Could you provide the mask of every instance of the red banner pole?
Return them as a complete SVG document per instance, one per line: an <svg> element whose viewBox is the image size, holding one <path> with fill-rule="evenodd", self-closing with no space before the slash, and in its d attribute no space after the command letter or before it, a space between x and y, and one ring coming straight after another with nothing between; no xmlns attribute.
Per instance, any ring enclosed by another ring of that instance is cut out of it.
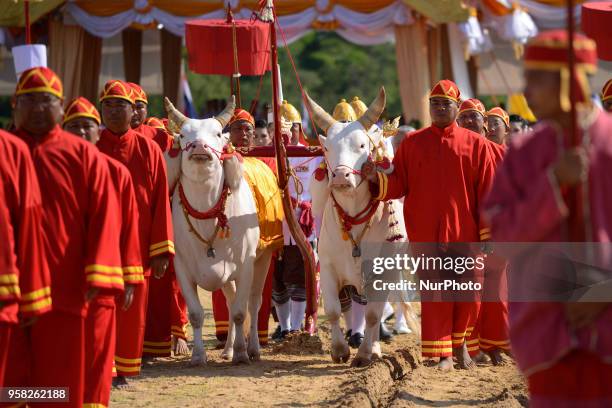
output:
<svg viewBox="0 0 612 408"><path fill-rule="evenodd" d="M306 295L306 312L305 331L313 335L316 331L317 311L318 306L317 295L316 267L313 249L302 231L295 214L295 210L292 205L288 182L287 155L285 147L281 137L279 92L278 53L275 24L274 17L270 23L272 82L273 94L274 136L279 184L282 194L283 208L287 224L304 260Z"/></svg>
<svg viewBox="0 0 612 408"><path fill-rule="evenodd" d="M30 20L29 1L25 0L24 3L25 28L26 38L26 44L31 44L31 37Z"/></svg>

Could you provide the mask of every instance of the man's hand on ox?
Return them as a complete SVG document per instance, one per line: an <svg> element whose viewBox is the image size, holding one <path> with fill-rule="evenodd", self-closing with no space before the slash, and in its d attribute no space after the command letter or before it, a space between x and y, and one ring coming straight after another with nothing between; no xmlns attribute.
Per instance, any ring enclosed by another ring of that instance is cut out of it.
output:
<svg viewBox="0 0 612 408"><path fill-rule="evenodd" d="M169 260L168 256L164 255L160 255L155 257L151 258L151 267L153 274L156 279L161 279L164 275L169 265Z"/></svg>
<svg viewBox="0 0 612 408"><path fill-rule="evenodd" d="M377 183L378 178L377 175L376 166L374 162L370 159L369 159L362 165L361 170L361 174L362 178L371 182Z"/></svg>
<svg viewBox="0 0 612 408"><path fill-rule="evenodd" d="M135 285L131 284L126 284L125 287L124 295L124 299L122 309L125 311L129 309L133 301L134 295Z"/></svg>

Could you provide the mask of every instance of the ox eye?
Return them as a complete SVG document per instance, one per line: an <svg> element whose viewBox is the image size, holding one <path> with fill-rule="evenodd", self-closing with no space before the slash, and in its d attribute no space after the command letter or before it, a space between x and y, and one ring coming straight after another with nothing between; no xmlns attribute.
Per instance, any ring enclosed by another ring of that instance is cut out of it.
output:
<svg viewBox="0 0 612 408"><path fill-rule="evenodd" d="M221 138L221 133L217 133L217 137L220 138Z"/></svg>
<svg viewBox="0 0 612 408"><path fill-rule="evenodd" d="M360 146L362 149L365 148L365 144L361 144L361 146Z"/></svg>
<svg viewBox="0 0 612 408"><path fill-rule="evenodd" d="M325 145L324 147L324 150L327 151L328 151L328 149Z"/></svg>

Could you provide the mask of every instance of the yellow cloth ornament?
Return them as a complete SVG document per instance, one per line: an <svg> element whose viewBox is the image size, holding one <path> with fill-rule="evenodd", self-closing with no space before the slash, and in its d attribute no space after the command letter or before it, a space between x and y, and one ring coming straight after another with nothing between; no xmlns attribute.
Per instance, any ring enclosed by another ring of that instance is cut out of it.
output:
<svg viewBox="0 0 612 408"><path fill-rule="evenodd" d="M270 247L277 249L281 248L284 244L282 229L282 223L284 216L280 191L278 187L276 177L270 168L260 160L252 157L245 157L243 163L244 175L252 193L256 206L260 230L260 240L258 245L258 249L262 249Z"/></svg>

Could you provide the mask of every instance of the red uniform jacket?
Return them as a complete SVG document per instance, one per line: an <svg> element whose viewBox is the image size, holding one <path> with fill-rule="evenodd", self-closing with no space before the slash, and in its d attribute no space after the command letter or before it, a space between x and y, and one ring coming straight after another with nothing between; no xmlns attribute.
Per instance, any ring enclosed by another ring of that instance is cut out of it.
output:
<svg viewBox="0 0 612 408"><path fill-rule="evenodd" d="M156 142L163 152L167 151L171 148L172 144L172 138L169 133L162 129L156 128L143 124L132 130Z"/></svg>
<svg viewBox="0 0 612 408"><path fill-rule="evenodd" d="M51 276L51 285L54 309L83 316L86 312L85 291L91 287L103 289L111 293L122 292L123 283L119 245L119 226L116 220L118 211L116 193L111 180L106 162L93 145L64 131L57 126L43 138L34 138L21 129L18 134L30 147L40 187L43 206L43 222L45 250Z"/></svg>
<svg viewBox="0 0 612 408"><path fill-rule="evenodd" d="M139 226L141 254L146 277L150 275L149 262L151 257L163 254L174 254L174 247L171 215L168 197L168 191L166 165L161 152L154 142L130 129L124 135L116 135L105 128L97 145L102 152L124 164L128 169L132 178L139 215Z"/></svg>
<svg viewBox="0 0 612 408"><path fill-rule="evenodd" d="M0 311L0 322L17 323L19 314L23 317L38 315L51 309L51 280L44 254L43 241L41 197L38 182L30 154L26 145L16 137L0 130L0 201L0 302L7 303Z"/></svg>
<svg viewBox="0 0 612 408"><path fill-rule="evenodd" d="M379 193L377 198L381 200L397 199L405 196L404 207L404 216L409 239L414 242L438 243L461 242L478 242L481 226L479 212L483 197L489 191L494 175L494 166L486 139L471 131L459 127L454 123L444 129L433 126L408 134L401 144L393 160L394 170L389 176L379 172Z"/></svg>
<svg viewBox="0 0 612 408"><path fill-rule="evenodd" d="M121 258L123 273L123 278L125 283L136 284L143 283L144 279L142 263L140 240L138 229L139 221L139 214L132 181L129 171L123 164L112 158L104 155L108 162L111 177L118 193L121 217L120 244Z"/></svg>

